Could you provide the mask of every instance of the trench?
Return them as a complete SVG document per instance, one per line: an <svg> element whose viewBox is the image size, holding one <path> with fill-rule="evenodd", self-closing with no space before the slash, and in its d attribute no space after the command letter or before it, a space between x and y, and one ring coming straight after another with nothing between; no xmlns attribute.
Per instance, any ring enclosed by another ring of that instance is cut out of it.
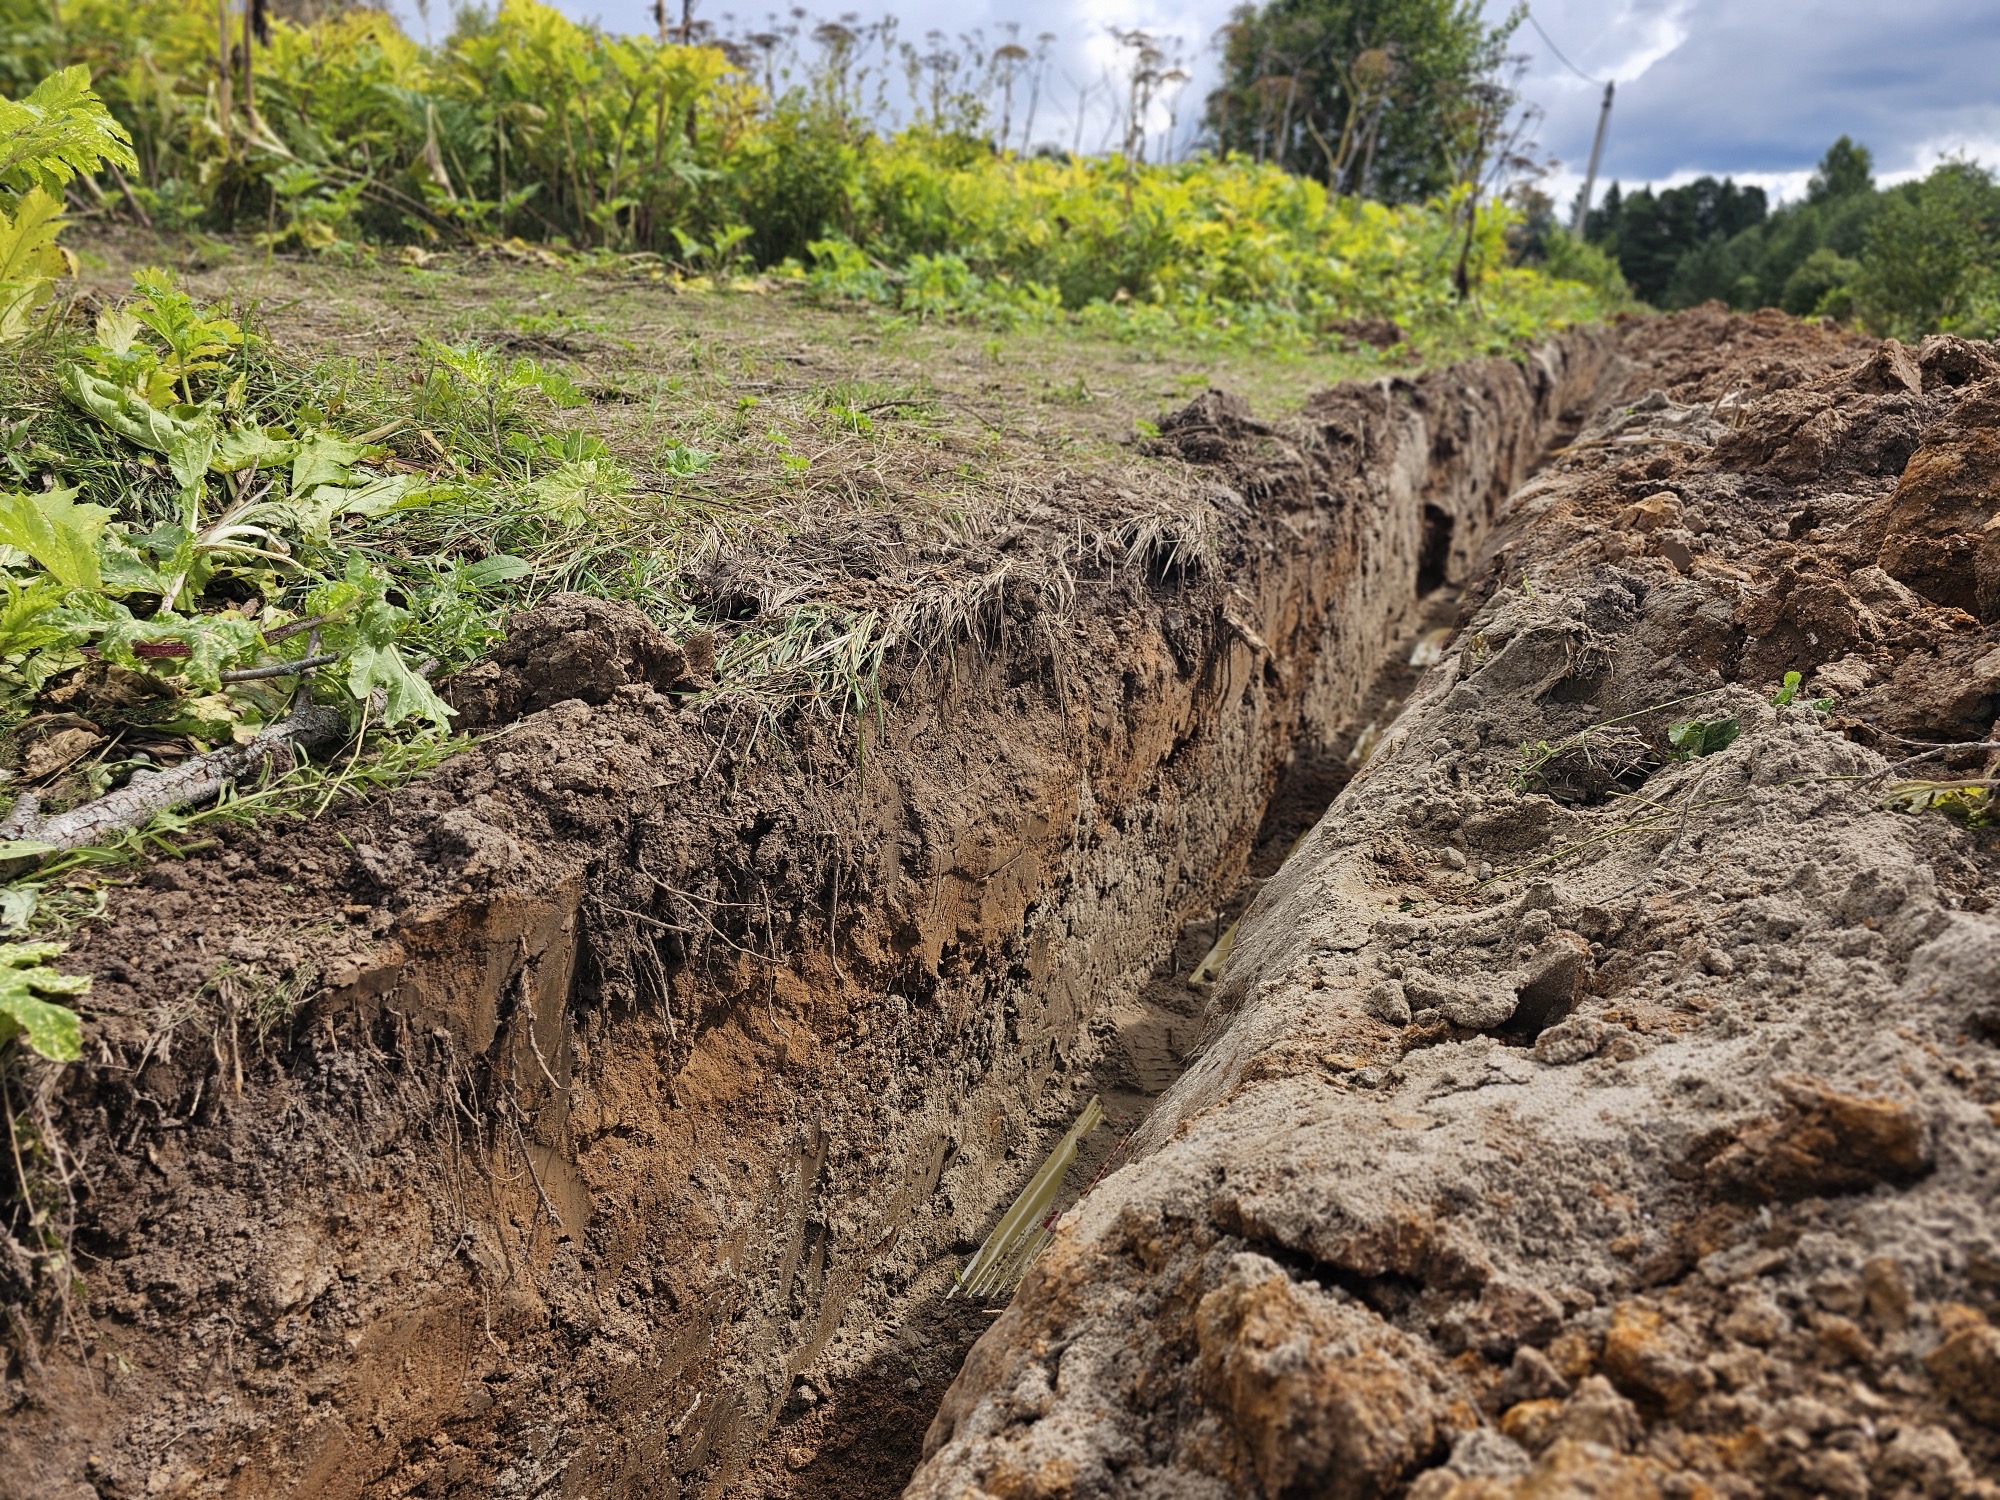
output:
<svg viewBox="0 0 2000 1500"><path fill-rule="evenodd" d="M1188 976L1345 783L1358 745L1410 689L1416 646L1451 626L1513 492L1595 400L1615 361L1614 334L1579 329L1530 354L1322 393L1291 423L1267 424L1214 393L1163 422L1160 455L1206 486L1221 541L1205 576L1108 575L1059 618L1020 607L1014 629L905 679L859 773L799 793L796 767L752 768L715 791L732 728L627 703L556 702L375 813L367 847L450 807L495 805L548 765L587 764L578 785L628 778L579 817L516 828L523 855L508 876L403 912L309 1004L287 1069L177 1128L158 1173L81 1238L102 1282L130 1285L122 1369L184 1370L202 1294L223 1313L192 1340L211 1392L198 1424L179 1386L134 1378L15 1435L54 1484L86 1473L103 1493L169 1489L178 1463L251 1495L875 1496L897 1494L915 1467L931 1412L994 1309L946 1296L954 1274L1093 1094L1107 1110L1065 1183L1078 1193L1201 1047L1204 994ZM190 1217L267 1229L252 1239L209 1230L198 1273L153 1226ZM305 1095L355 1124L297 1132Z"/></svg>
<svg viewBox="0 0 2000 1500"><path fill-rule="evenodd" d="M1199 873L1195 905L1165 932L1138 933L1149 959L1142 978L1115 986L1111 999L1074 1017L1077 1067L1019 1106L1034 1127L1010 1153L973 1222L987 1229L1087 1099L1100 1100L1105 1123L1085 1138L1065 1176L1057 1208L1067 1209L1120 1159L1124 1146L1201 1047L1211 985L1194 977L1262 888L1337 797L1466 612L1467 595L1488 563L1502 504L1581 423L1587 396L1604 374L1598 359L1585 359L1573 385L1548 389L1518 430L1507 432L1469 487L1442 504L1432 497L1437 468L1463 456L1456 433L1426 431L1428 474L1391 502L1389 536L1372 538L1381 554L1356 558L1356 572L1377 582L1362 604L1373 620L1339 619L1340 601L1290 662L1266 664L1266 679L1299 678L1315 684L1285 705L1298 715L1283 737L1282 764L1230 813L1248 832ZM961 1298L952 1283L977 1240L962 1236L916 1269L892 1307L868 1333L868 1354L830 1377L815 1371L794 1374L759 1457L725 1485L727 1494L862 1499L899 1495L921 1461L926 1428L970 1350L1006 1303ZM1350 642L1356 636L1374 648L1364 663Z"/></svg>
<svg viewBox="0 0 2000 1500"><path fill-rule="evenodd" d="M1090 1023L1095 1055L1062 1097L1100 1100L1105 1122L1085 1137L1064 1178L1056 1208L1065 1212L1122 1158L1126 1145L1200 1047L1212 984L1197 977L1221 941L1350 780L1380 732L1385 731L1462 614L1463 582L1433 575L1420 568L1414 600L1349 720L1315 752L1291 757L1262 811L1245 869L1218 873L1216 909L1182 926L1143 986ZM1005 1306L1005 1298L975 1300L956 1295L951 1283L964 1257L944 1256L917 1279L923 1290L878 1337L879 1352L841 1379L824 1382L798 1377L779 1414L768 1455L739 1488L743 1494L787 1494L801 1500L895 1500L922 1460L925 1430L971 1347ZM1037 1144L1049 1145L1061 1126L1041 1132Z"/></svg>

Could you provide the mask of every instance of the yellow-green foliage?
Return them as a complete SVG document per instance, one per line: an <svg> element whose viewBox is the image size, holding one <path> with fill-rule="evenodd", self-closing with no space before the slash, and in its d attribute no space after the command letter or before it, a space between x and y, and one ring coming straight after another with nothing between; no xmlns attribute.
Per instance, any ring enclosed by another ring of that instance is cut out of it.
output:
<svg viewBox="0 0 2000 1500"><path fill-rule="evenodd" d="M1238 158L1131 168L1117 158L1070 161L978 158L952 163L932 138L910 131L864 152L852 217L878 257L937 275L940 258L955 257L973 277L1006 279L986 292L1026 307L1114 310L1122 325L1201 332L1239 329L1279 339L1308 338L1350 318L1387 316L1415 326L1464 317L1449 276L1464 228L1463 199L1400 207L1330 195L1318 182ZM1476 213L1472 258L1484 305L1475 312L1503 335L1599 311L1588 289L1505 267L1506 211L1489 205ZM903 284L903 302L925 312L923 292ZM835 244L817 246L821 261L836 260Z"/></svg>
<svg viewBox="0 0 2000 1500"><path fill-rule="evenodd" d="M0 97L0 344L25 335L34 310L50 298L56 280L73 272L67 253L55 242L62 222L60 191L79 174L95 171L101 162L130 167L135 162L126 135L92 91L86 68L72 66L49 75L19 100Z"/></svg>
<svg viewBox="0 0 2000 1500"><path fill-rule="evenodd" d="M1397 207L1329 196L1321 184L1240 159L1135 166L1115 157L1072 161L1015 158L974 137L918 128L889 136L810 89L769 100L717 50L607 34L533 0L502 0L496 11L465 10L442 45L419 46L382 13L356 10L303 28L280 21L254 59L254 111L244 109L240 68L226 114L209 0L66 0L60 37L28 16L45 0L0 0L0 20L69 57L85 59L139 147L143 197L167 221L247 222L287 246L510 234L613 252L655 254L686 270L720 274L744 264L793 268L830 294L869 297L917 312L1048 318L1065 311L1128 330L1309 344L1349 317L1391 317L1408 327L1444 326L1494 343L1605 309L1599 291L1507 266L1504 210L1480 208L1471 238L1471 305L1452 286L1467 215L1463 199Z"/></svg>

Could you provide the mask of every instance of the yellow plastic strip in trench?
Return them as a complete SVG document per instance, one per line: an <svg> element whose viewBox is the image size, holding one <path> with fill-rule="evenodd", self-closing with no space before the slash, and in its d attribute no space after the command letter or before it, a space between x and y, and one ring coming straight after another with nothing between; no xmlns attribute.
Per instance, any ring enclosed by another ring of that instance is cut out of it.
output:
<svg viewBox="0 0 2000 1500"><path fill-rule="evenodd" d="M1084 1137L1102 1123L1104 1117L1100 1099L1095 1095L958 1277L951 1295L978 1298L1011 1292L1052 1234L1049 1210Z"/></svg>

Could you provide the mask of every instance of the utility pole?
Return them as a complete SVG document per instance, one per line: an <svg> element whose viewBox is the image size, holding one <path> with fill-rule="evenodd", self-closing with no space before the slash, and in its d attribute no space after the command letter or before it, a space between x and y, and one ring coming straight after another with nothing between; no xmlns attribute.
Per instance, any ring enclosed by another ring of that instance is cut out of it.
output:
<svg viewBox="0 0 2000 1500"><path fill-rule="evenodd" d="M255 22L258 0L244 0L242 23L243 78L243 105L246 118L254 121L255 112L254 99L254 63Z"/></svg>
<svg viewBox="0 0 2000 1500"><path fill-rule="evenodd" d="M1585 180L1574 210L1571 233L1579 238L1583 236L1614 96L1615 84L1607 80Z"/></svg>

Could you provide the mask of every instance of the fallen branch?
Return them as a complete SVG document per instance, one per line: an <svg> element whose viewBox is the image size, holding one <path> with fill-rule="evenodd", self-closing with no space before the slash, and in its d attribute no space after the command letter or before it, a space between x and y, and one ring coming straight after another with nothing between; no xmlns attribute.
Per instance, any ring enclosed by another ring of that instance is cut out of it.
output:
<svg viewBox="0 0 2000 1500"><path fill-rule="evenodd" d="M337 654L322 653L290 661L252 668L223 671L218 675L222 683L244 682L305 673L338 660Z"/></svg>
<svg viewBox="0 0 2000 1500"><path fill-rule="evenodd" d="M331 617L325 614L303 618L263 632L264 644L276 644L297 634L310 630L314 630L328 622Z"/></svg>
<svg viewBox="0 0 2000 1500"><path fill-rule="evenodd" d="M318 748L346 737L346 718L335 708L307 703L245 744L228 746L190 759L164 772L135 774L125 786L85 805L45 819L24 818L12 836L61 850L82 848L142 825L157 814L212 802L230 786L259 769L281 750Z"/></svg>

